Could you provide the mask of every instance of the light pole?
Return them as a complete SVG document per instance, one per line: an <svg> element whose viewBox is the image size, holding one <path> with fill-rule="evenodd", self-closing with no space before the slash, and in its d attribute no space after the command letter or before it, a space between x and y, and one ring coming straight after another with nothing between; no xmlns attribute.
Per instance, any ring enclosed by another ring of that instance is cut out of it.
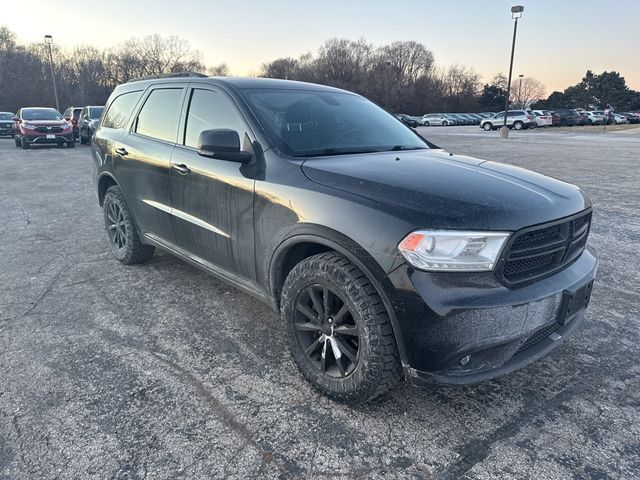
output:
<svg viewBox="0 0 640 480"><path fill-rule="evenodd" d="M525 109L523 108L525 108L522 97L522 81L524 76L525 75L521 74L519 76L519 87L518 92L519 108Z"/></svg>
<svg viewBox="0 0 640 480"><path fill-rule="evenodd" d="M524 10L524 6L519 5L511 7L512 18L514 19L514 25L510 63L509 72L504 115L503 125L500 130L500 138L508 138L508 129L506 125L507 121L507 115L509 107L509 101L511 84L512 72L516 38L518 19L521 17Z"/></svg>
<svg viewBox="0 0 640 480"><path fill-rule="evenodd" d="M52 52L52 46L53 40L51 35L44 35L44 42L48 45L50 65L51 75L53 86L55 101L57 110L60 111L59 105L56 85L54 71Z"/></svg>

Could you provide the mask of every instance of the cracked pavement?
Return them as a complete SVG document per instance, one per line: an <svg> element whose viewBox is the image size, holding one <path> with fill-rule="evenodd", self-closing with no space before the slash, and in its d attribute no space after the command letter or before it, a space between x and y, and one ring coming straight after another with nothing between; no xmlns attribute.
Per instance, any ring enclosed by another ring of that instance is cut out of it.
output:
<svg viewBox="0 0 640 480"><path fill-rule="evenodd" d="M434 127L421 130L430 140L450 151L514 164L579 184L596 205L590 243L600 252L600 267L586 321L573 337L547 357L516 373L474 386L419 390L403 384L379 403L353 408L333 403L315 392L301 377L288 356L277 316L260 302L165 253L157 253L149 263L130 267L119 264L109 253L92 182L89 149L78 144L76 150L41 148L24 151L15 148L11 139L0 138L0 479L109 478L124 479L221 478L530 478L535 479L598 478L631 478L640 476L640 279L637 242L640 237L640 134L534 131L512 132L508 142L475 127Z"/></svg>

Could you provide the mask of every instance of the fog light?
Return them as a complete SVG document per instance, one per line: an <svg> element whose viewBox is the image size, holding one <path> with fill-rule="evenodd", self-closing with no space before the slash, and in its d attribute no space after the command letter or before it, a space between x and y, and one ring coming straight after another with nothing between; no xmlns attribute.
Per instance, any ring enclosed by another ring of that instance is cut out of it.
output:
<svg viewBox="0 0 640 480"><path fill-rule="evenodd" d="M469 355L464 357L460 360L459 364L463 366L467 364L468 364L469 360L470 360L470 356Z"/></svg>

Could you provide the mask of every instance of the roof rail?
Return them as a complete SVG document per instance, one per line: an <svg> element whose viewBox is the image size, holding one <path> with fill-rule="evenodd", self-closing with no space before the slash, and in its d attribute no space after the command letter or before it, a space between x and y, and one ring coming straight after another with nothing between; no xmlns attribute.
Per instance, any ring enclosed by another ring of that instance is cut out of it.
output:
<svg viewBox="0 0 640 480"><path fill-rule="evenodd" d="M173 73L161 74L156 74L129 79L126 83L129 83L139 81L156 79L171 78L194 77L202 78L206 78L208 76L202 73L194 72L177 72Z"/></svg>

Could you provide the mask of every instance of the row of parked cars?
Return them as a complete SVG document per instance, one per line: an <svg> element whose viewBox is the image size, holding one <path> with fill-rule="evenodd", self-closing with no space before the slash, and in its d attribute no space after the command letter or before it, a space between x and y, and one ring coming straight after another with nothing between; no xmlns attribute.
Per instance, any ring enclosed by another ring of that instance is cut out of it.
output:
<svg viewBox="0 0 640 480"><path fill-rule="evenodd" d="M640 112L629 112L617 113L601 111L592 111L569 109L557 109L555 110L509 110L507 113L506 126L517 130L535 127L595 125L634 123L640 123ZM478 125L485 130L494 130L501 127L504 123L504 111L500 112L462 113L438 113L426 114L421 117L399 114L395 116L410 127L427 126Z"/></svg>
<svg viewBox="0 0 640 480"><path fill-rule="evenodd" d="M100 106L86 106L84 107L70 107L62 114L53 108L43 107L26 107L19 109L16 114L9 112L0 112L0 135L7 135L13 137L17 148L29 149L33 145L53 144L61 147L65 145L69 148L74 148L77 138L81 144L88 144L99 123L104 107Z"/></svg>

